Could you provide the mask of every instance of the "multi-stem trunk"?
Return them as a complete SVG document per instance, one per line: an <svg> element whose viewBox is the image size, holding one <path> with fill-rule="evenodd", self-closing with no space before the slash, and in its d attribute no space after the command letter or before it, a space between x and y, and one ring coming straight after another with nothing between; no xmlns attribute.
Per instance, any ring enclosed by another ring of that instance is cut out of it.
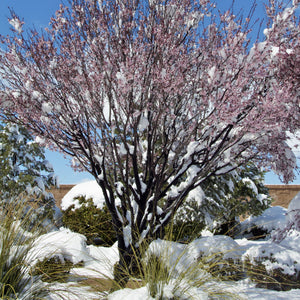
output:
<svg viewBox="0 0 300 300"><path fill-rule="evenodd" d="M114 266L114 284L113 289L124 288L128 282L130 276L141 276L143 271L142 269L142 265L141 261L145 253L146 247L139 245L139 240L133 240L130 244L126 243L122 234L118 235L118 242L119 260Z"/></svg>
<svg viewBox="0 0 300 300"><path fill-rule="evenodd" d="M164 230L162 229L157 232L153 233L154 224L148 223L149 228L151 228L145 236L142 236L143 228L136 226L137 224L132 225L130 237L129 239L124 232L124 228L120 227L116 228L117 236L118 247L119 257L119 261L115 264L114 269L114 280L115 284L113 289L121 288L125 287L130 277L130 276L137 277L143 276L143 265L142 260L144 257L150 243L154 240L158 238L163 238L163 234Z"/></svg>

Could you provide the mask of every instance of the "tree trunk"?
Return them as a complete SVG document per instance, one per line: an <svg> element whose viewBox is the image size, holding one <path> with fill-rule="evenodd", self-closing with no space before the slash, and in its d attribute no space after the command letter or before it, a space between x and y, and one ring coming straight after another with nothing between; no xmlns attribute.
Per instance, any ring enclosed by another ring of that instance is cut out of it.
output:
<svg viewBox="0 0 300 300"><path fill-rule="evenodd" d="M112 287L112 291L114 291L125 287L129 280L129 267L131 263L131 259L129 255L125 255L124 251L122 256L122 254L120 250L119 251L120 258L119 261L114 266L113 274L114 278L113 286Z"/></svg>
<svg viewBox="0 0 300 300"><path fill-rule="evenodd" d="M141 259L145 251L143 251L143 247L139 247L137 248L133 246L139 241L132 241L132 243L126 246L124 242L123 236L118 236L118 242L119 260L114 266L114 273L113 271L114 278L114 282L112 290L116 290L125 287L129 280L130 276L137 276L137 277L141 275L142 269Z"/></svg>

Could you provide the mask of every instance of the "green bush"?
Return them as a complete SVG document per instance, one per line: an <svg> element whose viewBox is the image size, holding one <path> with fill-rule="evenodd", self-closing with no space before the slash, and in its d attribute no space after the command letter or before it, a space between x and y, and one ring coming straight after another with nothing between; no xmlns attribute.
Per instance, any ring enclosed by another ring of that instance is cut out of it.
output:
<svg viewBox="0 0 300 300"><path fill-rule="evenodd" d="M44 230L47 231L57 225L60 225L59 220L55 220L55 200L53 195L46 190L57 184L53 169L50 163L46 160L44 148L34 140L29 131L20 125L8 123L0 123L0 130L0 207L12 198L22 202L23 215L25 216L27 211L31 210L30 226L34 227L38 224L44 226ZM43 224L40 224L40 220L43 220Z"/></svg>
<svg viewBox="0 0 300 300"><path fill-rule="evenodd" d="M166 227L165 231L165 235L168 240L184 242L188 242L192 241L200 236L201 232L206 226L205 220L199 216L199 218L193 218L194 213L198 206L195 201L191 200L189 203L184 206L184 210L181 210L177 213L176 218L173 222Z"/></svg>
<svg viewBox="0 0 300 300"><path fill-rule="evenodd" d="M90 244L106 246L111 246L116 241L116 237L115 232L113 228L111 217L107 207L105 206L101 209L97 208L94 204L92 199L86 199L83 195L74 199L79 200L80 208L75 208L74 204L67 208L63 213L63 222L64 226L70 229L75 232L85 235L87 239L87 244Z"/></svg>
<svg viewBox="0 0 300 300"><path fill-rule="evenodd" d="M214 220L213 230L215 234L225 234L233 237L239 230L238 226L239 222L239 217L246 217L250 215L255 216L261 215L271 205L272 199L269 194L268 188L264 186L264 172L259 169L254 163L251 162L246 165L239 168L231 173L221 176L212 177L201 185L206 197L201 204L201 210L208 214L212 220Z"/></svg>
<svg viewBox="0 0 300 300"><path fill-rule="evenodd" d="M48 218L52 218L54 213L55 201L52 194L45 190L57 184L52 165L45 159L45 155L44 148L34 141L28 130L23 127L16 124L8 124L0 123L0 171L1 175L0 180L0 201L4 202L13 197L19 197L19 195L26 195L31 201L35 203L37 208L35 211L38 220Z"/></svg>

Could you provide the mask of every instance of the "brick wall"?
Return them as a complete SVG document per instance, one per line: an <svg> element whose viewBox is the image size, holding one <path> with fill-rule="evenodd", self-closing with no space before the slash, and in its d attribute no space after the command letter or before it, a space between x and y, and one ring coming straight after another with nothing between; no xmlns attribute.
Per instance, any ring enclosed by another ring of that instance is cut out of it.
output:
<svg viewBox="0 0 300 300"><path fill-rule="evenodd" d="M288 207L290 201L296 196L299 191L300 193L300 185L265 185L269 188L269 192L274 201L272 205L275 206L279 205L284 207ZM74 185L61 185L60 188L50 189L53 194L57 202L57 205L60 207L61 200L64 196Z"/></svg>

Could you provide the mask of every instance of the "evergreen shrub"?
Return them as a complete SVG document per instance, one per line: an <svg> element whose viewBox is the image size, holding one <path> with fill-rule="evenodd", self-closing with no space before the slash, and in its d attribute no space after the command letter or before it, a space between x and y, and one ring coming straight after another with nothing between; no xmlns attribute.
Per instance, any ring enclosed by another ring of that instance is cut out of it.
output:
<svg viewBox="0 0 300 300"><path fill-rule="evenodd" d="M46 191L57 184L57 180L52 165L46 160L44 148L39 143L35 142L29 131L20 125L8 123L0 123L0 187L0 204L3 205L12 198L14 198L23 203L23 215L26 215L27 211L34 209L31 213L31 227L43 220L44 226L46 230L53 227L55 221L59 226L59 220L55 220L55 212L57 208L55 205L55 200L52 194Z"/></svg>
<svg viewBox="0 0 300 300"><path fill-rule="evenodd" d="M226 175L212 177L205 181L191 193L186 198L183 204L174 215L172 225L169 225L166 230L167 234L172 240L185 242L194 240L200 236L202 230L206 228L218 235L228 235L233 237L240 232L239 225L240 221L239 217L253 216L257 216L263 213L266 209L270 207L272 200L267 189L264 185L264 173L257 168L254 163L249 163L248 165Z"/></svg>
<svg viewBox="0 0 300 300"><path fill-rule="evenodd" d="M74 199L79 201L80 206L79 208L75 208L74 204L68 207L63 213L63 222L64 226L70 229L75 232L82 234L87 237L87 244L99 245L104 246L110 246L114 244L116 240L115 232L113 228L112 221L108 208L104 205L102 209L96 207L93 202L91 198L87 199L83 196L79 196Z"/></svg>

